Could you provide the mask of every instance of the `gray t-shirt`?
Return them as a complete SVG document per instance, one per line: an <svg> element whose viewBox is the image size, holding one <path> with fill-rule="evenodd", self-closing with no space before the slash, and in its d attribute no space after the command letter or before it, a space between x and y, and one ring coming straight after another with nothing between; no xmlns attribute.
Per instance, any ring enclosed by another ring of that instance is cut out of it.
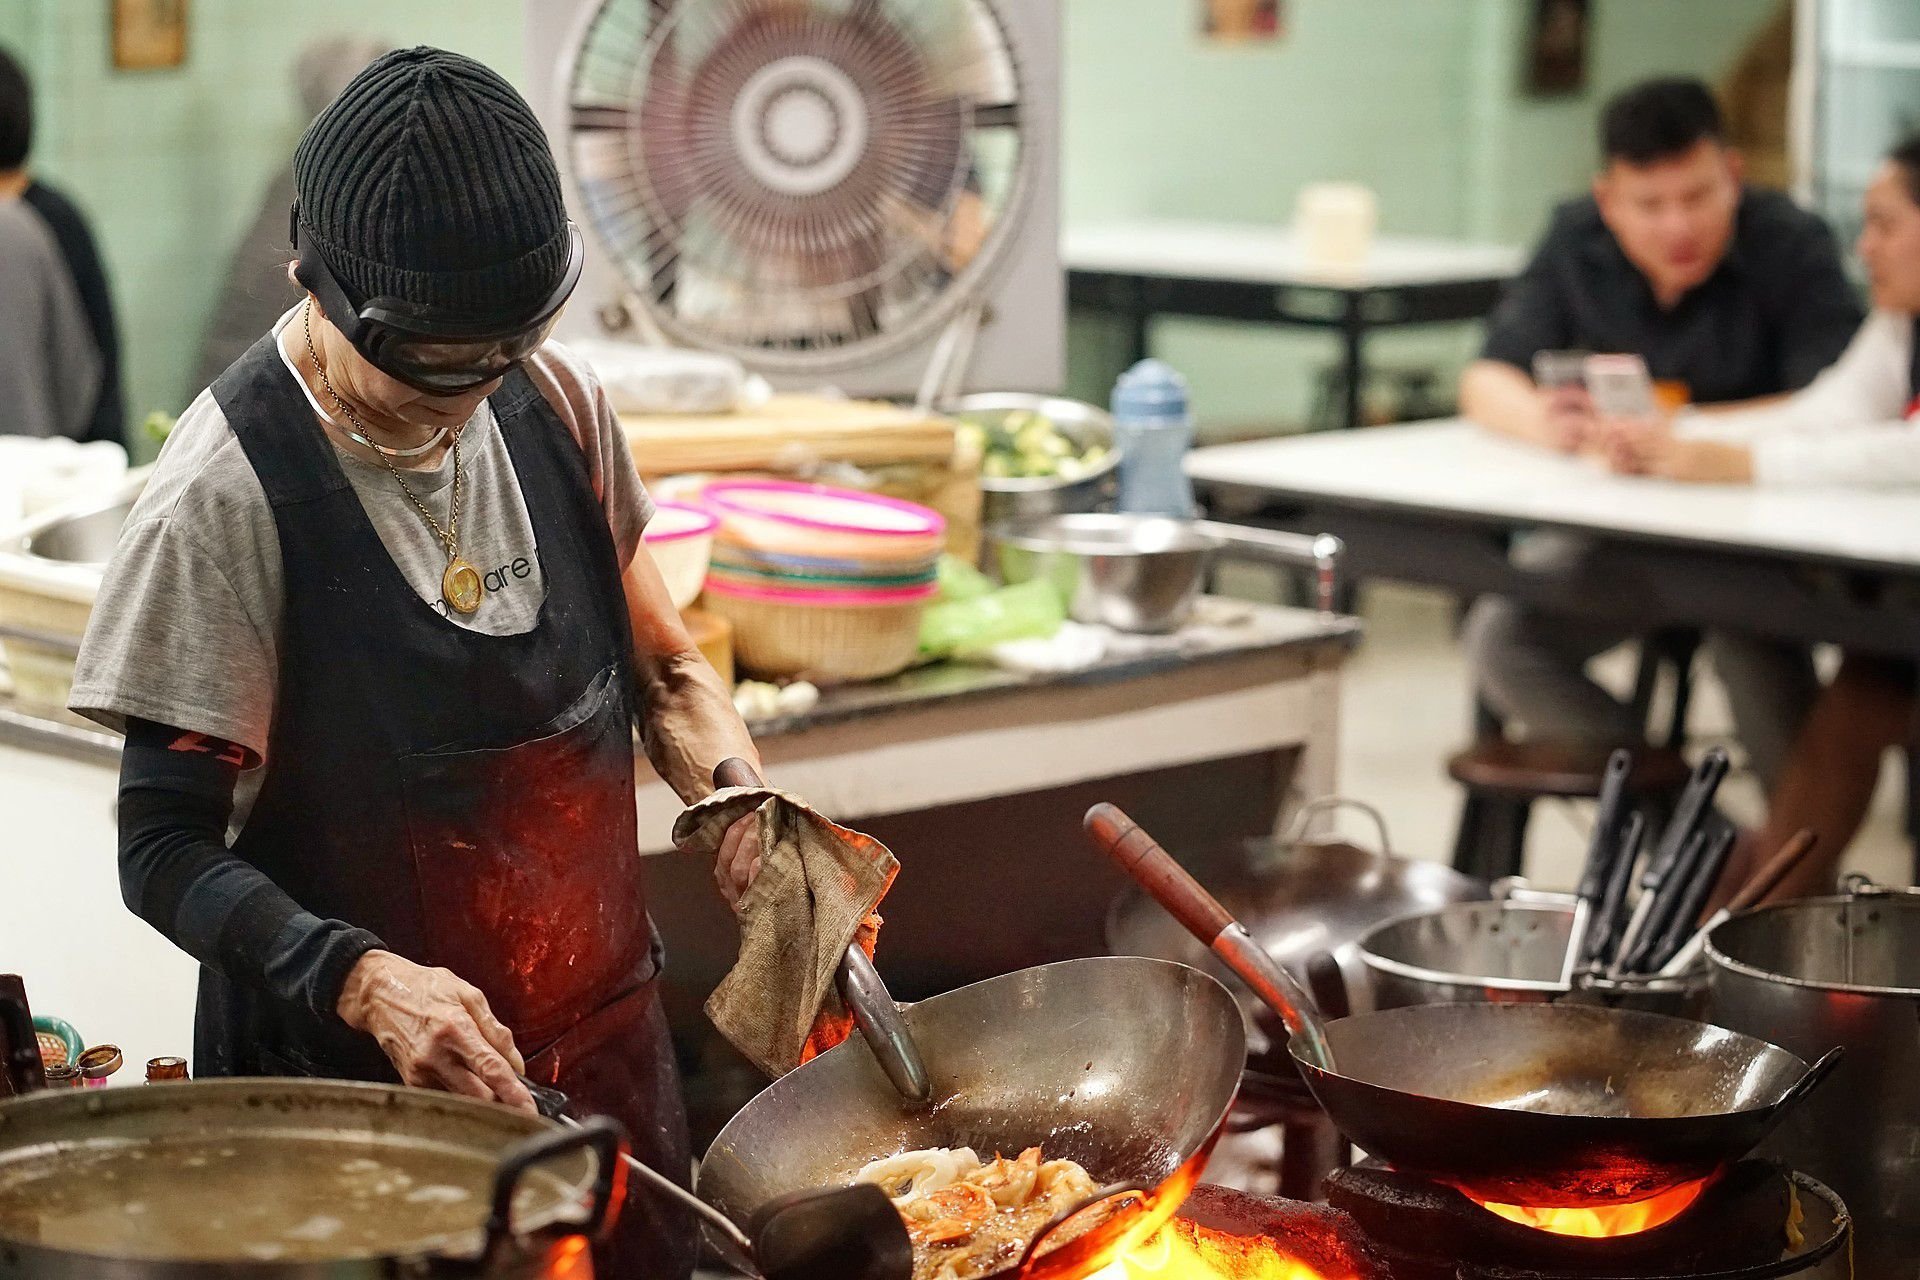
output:
<svg viewBox="0 0 1920 1280"><path fill-rule="evenodd" d="M275 705L284 580L275 518L239 441L210 391L201 394L178 421L128 522L93 607L69 703L71 709L118 730L131 715L236 742L264 760ZM511 459L489 405L483 404L464 429L460 449L463 484L460 553L485 576L487 591L476 614L450 614L439 595L446 551L385 468L336 448L343 470L394 561L427 607L477 631L501 635L525 632L535 624L546 591L539 552ZM652 510L615 415L589 367L555 343L528 360L526 371L580 445L624 567L632 559ZM405 472L408 482L445 527L451 495L451 454L438 467ZM286 359L285 326L296 310L276 325Z"/></svg>
<svg viewBox="0 0 1920 1280"><path fill-rule="evenodd" d="M90 421L102 374L102 362L77 289L51 229L34 208L19 198L0 199L0 434L82 438Z"/></svg>

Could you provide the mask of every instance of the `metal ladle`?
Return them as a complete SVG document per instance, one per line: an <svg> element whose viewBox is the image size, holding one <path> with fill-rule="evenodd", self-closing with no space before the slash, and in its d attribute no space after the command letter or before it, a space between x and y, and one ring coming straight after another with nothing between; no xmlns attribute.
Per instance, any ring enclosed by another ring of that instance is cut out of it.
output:
<svg viewBox="0 0 1920 1280"><path fill-rule="evenodd" d="M902 1218L881 1187L869 1183L805 1190L774 1199L756 1210L745 1233L727 1216L622 1148L621 1161L653 1191L682 1205L714 1229L737 1251L737 1261L767 1280L909 1280L914 1252ZM581 1123L565 1113L570 1101L564 1092L520 1076L542 1116L574 1129Z"/></svg>

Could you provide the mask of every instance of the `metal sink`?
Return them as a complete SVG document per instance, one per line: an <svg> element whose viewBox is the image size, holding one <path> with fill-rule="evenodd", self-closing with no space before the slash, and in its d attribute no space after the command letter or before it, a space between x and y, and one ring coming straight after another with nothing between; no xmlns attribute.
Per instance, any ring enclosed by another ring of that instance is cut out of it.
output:
<svg viewBox="0 0 1920 1280"><path fill-rule="evenodd" d="M66 563L106 565L115 550L122 529L132 509L132 499L126 499L89 511L76 512L36 530L24 538L22 549L29 556Z"/></svg>

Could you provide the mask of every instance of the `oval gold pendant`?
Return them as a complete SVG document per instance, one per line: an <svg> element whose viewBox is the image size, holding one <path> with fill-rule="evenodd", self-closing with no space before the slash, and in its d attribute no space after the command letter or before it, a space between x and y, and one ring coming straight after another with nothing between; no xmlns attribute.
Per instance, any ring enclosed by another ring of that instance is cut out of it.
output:
<svg viewBox="0 0 1920 1280"><path fill-rule="evenodd" d="M463 615L470 615L478 609L484 592L484 584L481 576L474 566L462 558L456 556L448 565L443 574L442 583L443 600L450 608Z"/></svg>

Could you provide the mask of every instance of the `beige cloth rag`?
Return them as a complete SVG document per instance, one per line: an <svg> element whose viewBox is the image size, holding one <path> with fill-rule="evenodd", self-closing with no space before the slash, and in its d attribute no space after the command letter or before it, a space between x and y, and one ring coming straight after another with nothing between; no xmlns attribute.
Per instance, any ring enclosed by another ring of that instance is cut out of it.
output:
<svg viewBox="0 0 1920 1280"><path fill-rule="evenodd" d="M729 826L749 813L760 812L761 868L738 905L741 945L736 963L705 1003L705 1011L727 1040L766 1073L776 1077L845 1039L853 1023L838 994L834 979L843 954L858 939L870 956L880 921L874 912L898 872L898 862L884 844L833 823L798 798L771 788L724 789L684 811L674 828L677 847L713 859Z"/></svg>

